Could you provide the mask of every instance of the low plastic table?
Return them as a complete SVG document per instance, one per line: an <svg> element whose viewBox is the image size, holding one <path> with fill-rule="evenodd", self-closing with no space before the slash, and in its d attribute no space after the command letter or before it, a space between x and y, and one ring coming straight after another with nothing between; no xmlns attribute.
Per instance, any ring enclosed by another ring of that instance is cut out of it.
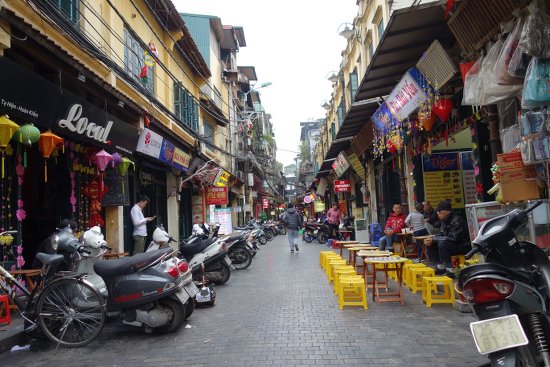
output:
<svg viewBox="0 0 550 367"><path fill-rule="evenodd" d="M378 303L385 302L399 302L403 305L404 304L402 286L402 273L403 265L409 260L399 257L390 256L388 257L369 257L365 258L365 264L372 264L373 300ZM382 293L378 286L378 280L376 275L377 271L381 271L385 273L386 283L388 276L388 272L395 271L397 276L398 290L399 291L390 293L386 292ZM382 265L382 269L377 269L375 265Z"/></svg>

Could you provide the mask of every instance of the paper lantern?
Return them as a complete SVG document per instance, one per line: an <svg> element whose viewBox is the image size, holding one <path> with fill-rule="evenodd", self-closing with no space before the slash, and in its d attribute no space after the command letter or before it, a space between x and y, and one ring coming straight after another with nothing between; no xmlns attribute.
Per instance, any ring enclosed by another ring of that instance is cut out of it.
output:
<svg viewBox="0 0 550 367"><path fill-rule="evenodd" d="M95 162L100 172L104 172L107 166L113 159L112 155L105 151L106 150L102 150L95 154Z"/></svg>
<svg viewBox="0 0 550 367"><path fill-rule="evenodd" d="M123 157L121 162L118 166L117 169L119 174L122 176L126 175L127 172L130 166L133 165L135 169L135 165L134 162L129 159L125 157ZM124 184L124 180L122 180L122 191L123 195L125 191Z"/></svg>
<svg viewBox="0 0 550 367"><path fill-rule="evenodd" d="M22 126L16 131L13 137L16 141L24 145L28 145L29 146L38 141L40 137L40 133L39 129L32 124L26 124ZM26 169L27 165L27 152L25 148L23 156L23 165Z"/></svg>
<svg viewBox="0 0 550 367"><path fill-rule="evenodd" d="M442 98L444 99L439 99L432 107L432 114L435 113L439 119L443 122L447 121L449 118L451 114L453 106L453 103L451 99L450 99Z"/></svg>
<svg viewBox="0 0 550 367"><path fill-rule="evenodd" d="M425 130L429 132L433 126L436 120L436 116L432 113L420 112L418 114L418 119L421 124L424 128Z"/></svg>
<svg viewBox="0 0 550 367"><path fill-rule="evenodd" d="M39 148L41 152L43 158L45 158L45 175L44 173L45 182L47 182L47 163L46 159L50 157L55 148L60 145L64 152L64 139L54 134L49 130L41 134L38 142Z"/></svg>
<svg viewBox="0 0 550 367"><path fill-rule="evenodd" d="M122 158L118 153L114 153L113 155L112 153L112 159L111 164L113 168L117 166L122 162Z"/></svg>
<svg viewBox="0 0 550 367"><path fill-rule="evenodd" d="M1 177L4 178L4 153L14 133L19 129L19 125L9 119L7 115L5 115L0 117L0 150L2 151L1 172Z"/></svg>

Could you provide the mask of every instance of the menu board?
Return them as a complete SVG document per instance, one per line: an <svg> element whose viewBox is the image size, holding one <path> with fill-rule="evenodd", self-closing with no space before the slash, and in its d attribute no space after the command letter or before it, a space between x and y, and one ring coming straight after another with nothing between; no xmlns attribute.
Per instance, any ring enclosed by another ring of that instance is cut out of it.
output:
<svg viewBox="0 0 550 367"><path fill-rule="evenodd" d="M425 200L429 201L436 204L442 201L449 200L453 208L464 208L463 181L460 169L459 158L459 153L437 153L439 154L424 155L422 156L424 182Z"/></svg>
<svg viewBox="0 0 550 367"><path fill-rule="evenodd" d="M477 202L476 195L476 185L475 174L472 156L472 151L462 152L461 151L460 156L463 180L463 184L465 204L473 204Z"/></svg>
<svg viewBox="0 0 550 367"><path fill-rule="evenodd" d="M220 224L219 234L221 235L225 234L229 234L233 232L232 218L231 213L231 208L223 208L221 209L215 209L214 214L215 222Z"/></svg>

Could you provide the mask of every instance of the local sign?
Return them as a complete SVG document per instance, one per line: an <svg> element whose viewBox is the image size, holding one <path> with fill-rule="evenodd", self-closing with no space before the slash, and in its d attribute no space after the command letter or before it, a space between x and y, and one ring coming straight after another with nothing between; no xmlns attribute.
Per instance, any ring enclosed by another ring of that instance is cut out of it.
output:
<svg viewBox="0 0 550 367"><path fill-rule="evenodd" d="M335 180L334 183L334 191L335 193L342 192L351 192L351 184L349 180Z"/></svg>
<svg viewBox="0 0 550 367"><path fill-rule="evenodd" d="M205 194L205 199L206 205L223 205L228 204L228 198L227 187L207 187Z"/></svg>

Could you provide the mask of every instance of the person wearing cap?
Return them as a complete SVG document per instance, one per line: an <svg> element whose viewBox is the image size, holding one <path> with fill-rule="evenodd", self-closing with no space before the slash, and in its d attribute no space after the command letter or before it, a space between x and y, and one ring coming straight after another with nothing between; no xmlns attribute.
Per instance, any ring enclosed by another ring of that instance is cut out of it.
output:
<svg viewBox="0 0 550 367"><path fill-rule="evenodd" d="M439 234L431 237L424 240L425 245L427 246L428 254L431 260L437 263L437 267L435 271L436 275L445 275L450 277L454 277L452 265L451 256L465 254L471 249L471 245L469 239L468 229L465 221L460 216L453 214L451 204L447 201L443 201L438 204L436 211L439 220L441 224Z"/></svg>

